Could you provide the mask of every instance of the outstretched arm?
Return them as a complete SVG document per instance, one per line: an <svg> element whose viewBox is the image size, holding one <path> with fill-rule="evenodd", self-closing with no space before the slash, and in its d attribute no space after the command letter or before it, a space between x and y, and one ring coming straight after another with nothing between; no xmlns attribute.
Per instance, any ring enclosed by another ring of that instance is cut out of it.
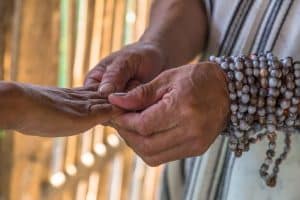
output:
<svg viewBox="0 0 300 200"><path fill-rule="evenodd" d="M104 123L110 120L113 115L119 113L104 99L100 98L98 93L96 91L98 86L93 86L86 88L67 89L51 87L44 87L33 85L2 81L0 84L0 129L11 129L32 135L47 136L66 136L79 133L88 129L100 123Z"/></svg>

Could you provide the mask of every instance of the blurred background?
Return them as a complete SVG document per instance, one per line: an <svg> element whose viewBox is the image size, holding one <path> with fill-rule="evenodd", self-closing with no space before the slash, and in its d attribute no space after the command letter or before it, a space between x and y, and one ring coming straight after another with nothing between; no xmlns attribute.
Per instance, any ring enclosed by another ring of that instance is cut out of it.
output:
<svg viewBox="0 0 300 200"><path fill-rule="evenodd" d="M142 34L147 22L151 0L9 0L0 0L0 79L55 86L66 87L82 86L85 75L100 59L119 49L123 46L134 41ZM51 139L27 136L0 131L0 200L37 200L41 199L60 200L116 200L120 199L139 200L148 200L156 199L157 190L161 173L161 167L155 168L148 167L128 149L112 128L99 126L77 136Z"/></svg>

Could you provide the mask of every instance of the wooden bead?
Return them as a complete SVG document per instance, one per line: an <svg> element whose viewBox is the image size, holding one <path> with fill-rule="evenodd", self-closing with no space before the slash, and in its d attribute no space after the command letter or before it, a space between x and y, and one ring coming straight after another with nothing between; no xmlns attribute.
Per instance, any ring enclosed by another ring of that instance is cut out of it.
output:
<svg viewBox="0 0 300 200"><path fill-rule="evenodd" d="M268 158L271 158L275 156L275 152L272 150L267 150L266 154Z"/></svg>
<svg viewBox="0 0 300 200"><path fill-rule="evenodd" d="M253 74L255 77L259 77L260 73L260 70L256 68L254 69L253 70Z"/></svg>
<svg viewBox="0 0 300 200"><path fill-rule="evenodd" d="M278 79L276 78L270 78L268 82L269 86L273 88L276 87L277 87L278 81Z"/></svg>
<svg viewBox="0 0 300 200"><path fill-rule="evenodd" d="M298 106L300 103L300 63L296 63L293 67L293 61L290 57L280 60L270 52L266 53L260 53L259 56L253 54L248 57L243 55L226 57L227 56L217 57L210 56L210 60L219 63L221 68L226 72L229 80L228 88L231 102L230 109L231 110L230 123L225 132L230 138L229 148L234 152L237 157L241 157L242 153L249 150L249 145L261 140L267 135L269 142L269 148L266 154L266 158L260 170L260 174L268 186L273 187L276 185L279 166L286 157L291 148L291 142L290 135L296 125L300 128L300 119L298 116ZM275 131L284 131L286 135L284 151L276 160L270 176L267 172L275 155L276 141L277 136Z"/></svg>
<svg viewBox="0 0 300 200"><path fill-rule="evenodd" d="M241 102L245 104L247 104L249 102L250 98L251 97L247 94L243 94L241 98Z"/></svg>
<svg viewBox="0 0 300 200"><path fill-rule="evenodd" d="M272 132L273 133L269 133L267 136L269 141L274 142L276 141L277 137L276 133Z"/></svg>
<svg viewBox="0 0 300 200"><path fill-rule="evenodd" d="M283 73L279 70L272 70L271 69L270 74L272 77L281 78L282 74Z"/></svg>
<svg viewBox="0 0 300 200"><path fill-rule="evenodd" d="M277 183L277 176L275 175L271 175L273 176L268 177L266 183L269 187L275 187Z"/></svg>
<svg viewBox="0 0 300 200"><path fill-rule="evenodd" d="M236 71L235 73L235 77L237 81L242 81L244 77L243 73L239 71Z"/></svg>
<svg viewBox="0 0 300 200"><path fill-rule="evenodd" d="M238 70L243 70L244 66L242 62L241 61L237 61L236 63L235 61L235 68Z"/></svg>
<svg viewBox="0 0 300 200"><path fill-rule="evenodd" d="M235 156L237 157L241 157L243 152L242 150L238 149L237 151L236 149Z"/></svg>
<svg viewBox="0 0 300 200"><path fill-rule="evenodd" d="M282 159L279 158L275 160L275 165L277 165L277 166L281 164L282 160Z"/></svg>
<svg viewBox="0 0 300 200"><path fill-rule="evenodd" d="M229 69L229 64L226 62L222 62L221 65L220 65L223 70L225 70Z"/></svg>
<svg viewBox="0 0 300 200"><path fill-rule="evenodd" d="M235 81L236 90L241 90L243 87L243 83L239 81L237 81L236 83Z"/></svg>
<svg viewBox="0 0 300 200"><path fill-rule="evenodd" d="M265 101L264 98L260 97L259 99L258 97L258 105L256 105L260 108L261 108L265 105Z"/></svg>
<svg viewBox="0 0 300 200"><path fill-rule="evenodd" d="M294 71L294 74L296 78L300 78L300 69L298 69Z"/></svg>
<svg viewBox="0 0 300 200"><path fill-rule="evenodd" d="M268 97L267 100L267 105L270 106L275 106L276 104L276 99L273 97Z"/></svg>
<svg viewBox="0 0 300 200"><path fill-rule="evenodd" d="M289 90L288 90L286 91L285 91L284 95L286 99L291 99L292 98L294 94L293 91Z"/></svg>
<svg viewBox="0 0 300 200"><path fill-rule="evenodd" d="M257 97L254 96L250 98L250 104L252 105L256 105L258 100Z"/></svg>
<svg viewBox="0 0 300 200"><path fill-rule="evenodd" d="M288 68L292 67L292 59L289 57L285 58L284 57L282 64L283 62L283 67Z"/></svg>
<svg viewBox="0 0 300 200"><path fill-rule="evenodd" d="M300 87L300 78L297 78L295 81L295 85L299 87Z"/></svg>
<svg viewBox="0 0 300 200"><path fill-rule="evenodd" d="M263 88L267 88L268 86L268 80L266 78L262 78L260 81L261 87Z"/></svg>
<svg viewBox="0 0 300 200"><path fill-rule="evenodd" d="M260 76L265 78L266 77L268 76L268 70L264 68L260 70Z"/></svg>
<svg viewBox="0 0 300 200"><path fill-rule="evenodd" d="M290 101L286 99L282 99L284 100L281 100L280 105L282 109L286 109L290 107Z"/></svg>

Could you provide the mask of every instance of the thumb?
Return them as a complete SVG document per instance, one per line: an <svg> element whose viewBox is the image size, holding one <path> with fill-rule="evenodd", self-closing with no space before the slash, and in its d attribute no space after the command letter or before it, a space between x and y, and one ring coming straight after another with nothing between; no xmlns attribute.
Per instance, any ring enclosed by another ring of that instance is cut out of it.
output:
<svg viewBox="0 0 300 200"><path fill-rule="evenodd" d="M126 58L122 57L120 58L118 60L118 58L109 65L107 66L106 71L103 75L101 83L99 87L99 91L101 95L102 96L106 97L113 92L124 91L128 81L134 76L137 63L133 63L129 62L130 58L126 57Z"/></svg>
<svg viewBox="0 0 300 200"><path fill-rule="evenodd" d="M145 109L146 108L154 104L161 99L163 95L167 92L166 86L156 81L157 82L151 82L137 87L127 93L114 93L110 95L109 96L109 102L114 105L126 110L136 111Z"/></svg>

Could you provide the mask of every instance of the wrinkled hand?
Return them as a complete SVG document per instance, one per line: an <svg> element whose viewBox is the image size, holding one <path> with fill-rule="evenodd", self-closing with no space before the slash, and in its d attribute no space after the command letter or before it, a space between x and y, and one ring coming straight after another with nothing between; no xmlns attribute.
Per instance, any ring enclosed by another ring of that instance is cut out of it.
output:
<svg viewBox="0 0 300 200"><path fill-rule="evenodd" d="M101 98L97 91L98 85L82 88L67 89L51 87L44 87L26 84L9 84L12 92L8 92L4 100L1 106L2 108L1 112L7 113L7 116L12 118L15 124L7 126L9 127L27 134L43 136L66 136L79 133L89 129L98 124L102 124L107 122L115 115L121 113L120 109L116 109L105 99Z"/></svg>
<svg viewBox="0 0 300 200"><path fill-rule="evenodd" d="M103 59L99 64L90 71L86 77L85 86L101 83L99 89L100 93L103 97L107 97L110 93L117 92L122 92L130 89L135 87L141 83L147 82L151 80L156 76L163 70L164 60L161 52L158 47L153 44L140 42L127 46L120 50Z"/></svg>
<svg viewBox="0 0 300 200"><path fill-rule="evenodd" d="M201 64L189 65L163 72L156 78L152 81L144 85L141 85L127 93L110 94L109 101L113 104L126 110L131 111L121 115L113 120L114 125L126 142L136 153L140 155L147 164L154 166L167 162L187 157L200 155L206 151L225 126L225 122L229 112L229 101L225 77L223 73L215 64L209 63L199 63Z"/></svg>

